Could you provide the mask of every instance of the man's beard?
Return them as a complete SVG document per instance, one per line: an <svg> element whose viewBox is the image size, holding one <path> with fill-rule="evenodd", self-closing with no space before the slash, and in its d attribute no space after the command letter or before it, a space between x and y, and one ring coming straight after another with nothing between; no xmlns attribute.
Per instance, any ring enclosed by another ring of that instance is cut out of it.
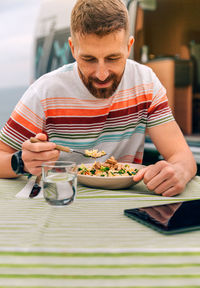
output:
<svg viewBox="0 0 200 288"><path fill-rule="evenodd" d="M121 80L122 76L118 77L114 74L110 74L104 81L101 81L97 78L96 78L89 76L88 79L85 77L79 69L79 73L84 84L91 94L97 98L107 98L111 97L116 90ZM111 81L112 81L112 85L110 87L106 88L96 88L93 84L93 82L100 83L98 84L103 84L108 82Z"/></svg>

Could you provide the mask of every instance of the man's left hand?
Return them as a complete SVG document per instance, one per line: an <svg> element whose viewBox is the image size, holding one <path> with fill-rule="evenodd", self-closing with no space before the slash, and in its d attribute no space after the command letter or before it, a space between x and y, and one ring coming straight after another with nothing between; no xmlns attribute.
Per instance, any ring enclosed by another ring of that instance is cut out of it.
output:
<svg viewBox="0 0 200 288"><path fill-rule="evenodd" d="M187 181L184 176L184 172L182 168L178 165L169 163L169 162L163 160L156 163L157 164L150 165L142 169L133 177L134 181L139 181L143 179L144 184L145 184L150 191L154 191L157 194L161 194L164 196L173 196L180 193L184 190Z"/></svg>

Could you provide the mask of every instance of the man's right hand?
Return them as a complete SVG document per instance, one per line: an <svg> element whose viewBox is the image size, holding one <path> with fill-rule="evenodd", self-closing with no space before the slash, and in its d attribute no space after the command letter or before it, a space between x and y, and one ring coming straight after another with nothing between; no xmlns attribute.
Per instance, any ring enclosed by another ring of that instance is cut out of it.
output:
<svg viewBox="0 0 200 288"><path fill-rule="evenodd" d="M37 176L41 174L41 166L43 162L48 161L56 161L59 157L60 152L59 151L55 149L56 145L55 143L51 142L46 142L48 137L44 134L40 133L34 136L42 142L35 143L31 143L30 140L25 141L22 146L22 159L24 163L24 170L32 174Z"/></svg>

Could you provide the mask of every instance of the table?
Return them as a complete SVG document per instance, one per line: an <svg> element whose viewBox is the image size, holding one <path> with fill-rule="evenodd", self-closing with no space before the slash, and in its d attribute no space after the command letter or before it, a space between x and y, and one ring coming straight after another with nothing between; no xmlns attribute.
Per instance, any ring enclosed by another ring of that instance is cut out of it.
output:
<svg viewBox="0 0 200 288"><path fill-rule="evenodd" d="M73 204L67 207L51 207L42 199L18 199L14 196L20 191L27 181L25 177L9 180L1 179L0 181L0 287L24 287L28 288L55 287L91 287L95 288L108 287L200 287L200 230L184 234L165 236L154 231L126 217L123 213L124 209L158 204L190 199L200 199L200 177L196 176L187 186L184 192L180 195L170 198L155 195L147 190L142 183L136 185L127 190L121 191L113 191L88 188L79 185L77 199Z"/></svg>

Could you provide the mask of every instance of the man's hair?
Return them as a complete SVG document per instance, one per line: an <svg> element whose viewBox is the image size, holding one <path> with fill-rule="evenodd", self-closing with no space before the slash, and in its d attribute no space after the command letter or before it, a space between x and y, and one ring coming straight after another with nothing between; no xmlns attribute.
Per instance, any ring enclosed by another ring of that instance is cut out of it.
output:
<svg viewBox="0 0 200 288"><path fill-rule="evenodd" d="M72 11L71 18L71 35L73 36L77 33L81 34L79 35L95 34L101 37L120 30L124 29L127 34L129 33L129 21L128 12L124 3L120 0L77 0L77 1Z"/></svg>

